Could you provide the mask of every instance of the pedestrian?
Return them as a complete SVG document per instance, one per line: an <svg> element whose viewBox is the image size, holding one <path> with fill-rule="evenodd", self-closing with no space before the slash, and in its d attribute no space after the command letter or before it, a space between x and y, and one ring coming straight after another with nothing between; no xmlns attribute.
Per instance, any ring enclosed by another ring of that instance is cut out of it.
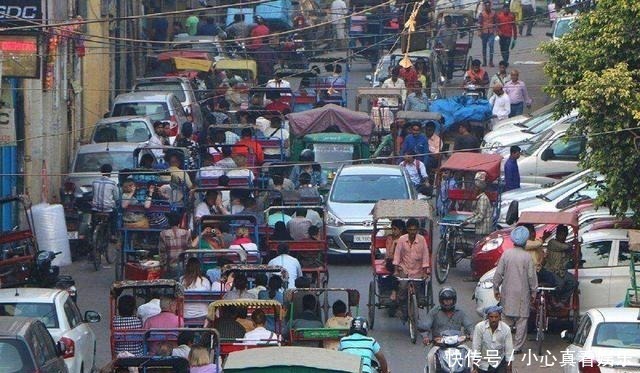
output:
<svg viewBox="0 0 640 373"><path fill-rule="evenodd" d="M493 279L493 287L494 295L504 308L504 313L507 323L511 326L515 326L514 354L521 354L527 334L527 321L529 316L530 306L535 300L538 284L535 269L531 256L523 249L530 235L526 227L521 226L516 228L511 232L510 236L514 245L513 249L505 251L499 260Z"/></svg>
<svg viewBox="0 0 640 373"><path fill-rule="evenodd" d="M490 87L495 87L496 84L499 84L504 87L505 83L510 79L507 73L508 63L504 61L500 61L498 65L498 71L491 78L489 84ZM489 90L489 99L494 95L493 90Z"/></svg>
<svg viewBox="0 0 640 373"><path fill-rule="evenodd" d="M200 21L198 17L195 13L191 12L190 13L190 15L186 18L184 26L185 26L186 31L190 36L194 36L197 34L198 26L198 25ZM187 11L193 11L193 9L189 7L187 7Z"/></svg>
<svg viewBox="0 0 640 373"><path fill-rule="evenodd" d="M429 100L426 94L424 93L421 81L414 81L412 91L407 97L405 105L405 111L416 111L429 112Z"/></svg>
<svg viewBox="0 0 640 373"><path fill-rule="evenodd" d="M492 90L494 94L489 98L489 102L492 107L492 124L495 125L495 123L508 118L511 110L510 100L508 95L504 91L503 86L499 83L497 83Z"/></svg>
<svg viewBox="0 0 640 373"><path fill-rule="evenodd" d="M265 39L269 35L270 31L266 24L264 18L261 16L257 15L253 17L256 25L251 29L250 34L251 38L249 41L248 49L254 50L258 49L263 45L267 44ZM272 67L275 63L270 63Z"/></svg>
<svg viewBox="0 0 640 373"><path fill-rule="evenodd" d="M509 49L515 47L515 41L517 38L517 31L515 14L510 11L508 2L505 3L501 11L496 14L496 21L499 39L500 48L503 61L507 63L509 62Z"/></svg>
<svg viewBox="0 0 640 373"><path fill-rule="evenodd" d="M341 49L346 47L346 17L348 13L348 9L346 4L344 0L335 0L331 3L330 14L330 18L332 23L334 27L334 36L337 41L337 48Z"/></svg>
<svg viewBox="0 0 640 373"><path fill-rule="evenodd" d="M496 26L496 14L492 9L491 0L485 0L483 10L478 18L479 32L482 42L482 53L483 59L482 65L483 67L487 66L487 45L489 49L489 66L494 67L493 61Z"/></svg>
<svg viewBox="0 0 640 373"><path fill-rule="evenodd" d="M241 13L236 13L238 14L234 14L234 21L225 29L228 39L244 39L248 37L250 33L250 29L249 25L245 22L245 15Z"/></svg>
<svg viewBox="0 0 640 373"><path fill-rule="evenodd" d="M506 323L501 320L502 317L503 307L499 306L492 306L485 309L486 320L481 321L475 326L472 339L472 347L474 355L480 359L478 362L474 362L473 373L512 373L513 351L513 341L510 328Z"/></svg>
<svg viewBox="0 0 640 373"><path fill-rule="evenodd" d="M533 34L531 33L535 15L535 0L520 0L521 6L521 19L519 23L519 32L520 36L523 36L524 26L527 25L527 30L525 36L530 36Z"/></svg>
<svg viewBox="0 0 640 373"><path fill-rule="evenodd" d="M459 125L458 130L458 136L455 137L454 146L454 151L463 151L480 152L480 141L476 136L471 133L471 128L469 122L464 122Z"/></svg>
<svg viewBox="0 0 640 373"><path fill-rule="evenodd" d="M446 73L446 78L449 82L453 77L454 55L455 48L458 36L458 32L457 27L453 25L453 21L451 16L444 16L444 23L438 32L436 39L439 45L444 48L446 55L447 64Z"/></svg>
<svg viewBox="0 0 640 373"><path fill-rule="evenodd" d="M521 154L521 149L518 145L514 145L510 147L510 156L506 161L504 166L505 184L504 190L507 191L520 188L520 177L519 170L517 162Z"/></svg>
<svg viewBox="0 0 640 373"><path fill-rule="evenodd" d="M510 73L511 80L505 83L504 90L509 97L510 100L511 110L509 117L511 117L523 114L525 104L529 109L531 106L532 100L529 95L525 83L519 79L519 72L517 69L513 69Z"/></svg>

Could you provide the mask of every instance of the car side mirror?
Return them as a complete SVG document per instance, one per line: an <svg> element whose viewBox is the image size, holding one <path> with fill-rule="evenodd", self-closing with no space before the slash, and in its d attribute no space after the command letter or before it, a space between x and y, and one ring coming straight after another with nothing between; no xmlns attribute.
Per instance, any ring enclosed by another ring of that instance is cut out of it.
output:
<svg viewBox="0 0 640 373"><path fill-rule="evenodd" d="M544 150L541 155L541 160L544 161L550 160L555 158L555 156L553 150L554 149L548 148Z"/></svg>
<svg viewBox="0 0 640 373"><path fill-rule="evenodd" d="M85 312L84 317L84 321L88 323L97 323L101 321L101 316L98 312L89 310Z"/></svg>
<svg viewBox="0 0 640 373"><path fill-rule="evenodd" d="M547 32L546 35L547 37L551 37L552 38L553 37L553 33L551 32Z"/></svg>
<svg viewBox="0 0 640 373"><path fill-rule="evenodd" d="M566 341L567 342L572 342L574 338L574 334L572 333L567 330L563 330L560 334L562 340Z"/></svg>
<svg viewBox="0 0 640 373"><path fill-rule="evenodd" d="M374 79L373 78L371 74L367 74L366 76L365 74L365 80L370 82Z"/></svg>

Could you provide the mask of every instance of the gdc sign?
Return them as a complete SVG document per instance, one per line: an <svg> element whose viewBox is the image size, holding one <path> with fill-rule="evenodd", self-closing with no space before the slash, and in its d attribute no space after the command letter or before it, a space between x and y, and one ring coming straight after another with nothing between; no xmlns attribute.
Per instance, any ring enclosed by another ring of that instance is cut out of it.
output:
<svg viewBox="0 0 640 373"><path fill-rule="evenodd" d="M5 27L31 25L42 22L42 4L41 0L0 0L0 26Z"/></svg>

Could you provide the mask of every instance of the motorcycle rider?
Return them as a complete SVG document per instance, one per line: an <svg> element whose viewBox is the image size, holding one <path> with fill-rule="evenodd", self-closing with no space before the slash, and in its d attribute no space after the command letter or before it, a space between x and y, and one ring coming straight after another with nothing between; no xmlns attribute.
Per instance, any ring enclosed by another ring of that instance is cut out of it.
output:
<svg viewBox="0 0 640 373"><path fill-rule="evenodd" d="M373 373L377 371L373 366L375 360L379 366L378 373L390 373L386 359L377 341L373 338L367 336L368 330L368 321L363 317L357 317L352 320L348 336L343 337L340 341L338 350L353 354L362 357L363 373Z"/></svg>
<svg viewBox="0 0 640 373"><path fill-rule="evenodd" d="M441 336L443 331L450 330L459 330L464 329L465 335L471 335L474 326L472 321L463 310L456 308L457 294L453 288L449 287L445 287L440 290L439 295L439 306L432 308L426 317L424 323L419 324L418 329L426 331L422 333L423 338L423 342L426 346L437 337ZM429 351L427 357L429 372L436 372L435 356L440 346L434 346Z"/></svg>

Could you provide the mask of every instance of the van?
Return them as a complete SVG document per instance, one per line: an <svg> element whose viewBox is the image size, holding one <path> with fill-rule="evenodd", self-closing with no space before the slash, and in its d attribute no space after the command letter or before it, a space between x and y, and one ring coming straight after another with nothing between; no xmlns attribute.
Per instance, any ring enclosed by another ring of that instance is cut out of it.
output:
<svg viewBox="0 0 640 373"><path fill-rule="evenodd" d="M161 92L133 92L119 95L115 98L113 107L111 113L111 117L130 116L148 116L153 122L158 121L166 121L170 122L170 130L169 139L172 144L179 132L179 128L187 119L181 103L173 93Z"/></svg>
<svg viewBox="0 0 640 373"><path fill-rule="evenodd" d="M182 77L152 77L148 78L140 78L136 80L132 90L134 92L162 92L173 93L180 101L186 114L192 115L194 124L197 129L202 129L204 125L204 120L200 104L194 88L190 81L186 78Z"/></svg>

